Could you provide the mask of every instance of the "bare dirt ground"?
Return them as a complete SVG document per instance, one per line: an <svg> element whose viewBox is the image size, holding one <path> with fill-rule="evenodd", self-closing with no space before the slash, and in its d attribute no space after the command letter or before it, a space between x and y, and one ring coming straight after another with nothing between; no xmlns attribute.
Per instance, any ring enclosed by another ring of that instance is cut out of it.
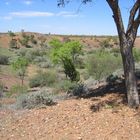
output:
<svg viewBox="0 0 140 140"><path fill-rule="evenodd" d="M110 101L120 102L123 98L115 94L110 94L103 97L96 97L88 99L73 99L61 101L56 105L45 108L40 109L26 110L0 110L0 139L3 140L140 140L140 111L131 109L122 103L116 106L113 104L105 104L105 102ZM98 110L99 111L93 112L95 105L99 104L103 104L105 105Z"/></svg>

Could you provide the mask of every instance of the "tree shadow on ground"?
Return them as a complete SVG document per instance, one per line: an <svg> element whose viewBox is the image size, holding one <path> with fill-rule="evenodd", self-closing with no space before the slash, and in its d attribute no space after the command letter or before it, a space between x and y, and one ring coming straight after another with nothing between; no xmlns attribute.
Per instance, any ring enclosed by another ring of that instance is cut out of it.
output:
<svg viewBox="0 0 140 140"><path fill-rule="evenodd" d="M105 94L110 94L114 93L118 94L122 94L126 95L126 91L124 79L123 81L122 79L120 83L120 81L118 82L114 81L116 82L107 82L109 81L101 83L100 82L94 86L92 87L88 87L84 85L80 85L76 88L78 89L74 89L72 94L78 98L86 98L97 97L101 97L107 95Z"/></svg>
<svg viewBox="0 0 140 140"><path fill-rule="evenodd" d="M75 97L79 98L91 98L95 101L93 105L89 108L94 112L99 111L100 109L104 107L108 107L112 108L116 106L119 106L120 104L127 105L127 97L125 85L125 81L124 78L121 78L121 79L113 81L114 82L110 81L106 81L106 83L104 84L99 85L99 87L97 84L97 88L92 88L86 89L86 93L85 90L81 91L82 92ZM107 95L113 95L114 97L115 98L111 98L104 100L100 100L96 102L95 100L101 97L105 97ZM137 76L138 84L138 91L140 94L140 76Z"/></svg>

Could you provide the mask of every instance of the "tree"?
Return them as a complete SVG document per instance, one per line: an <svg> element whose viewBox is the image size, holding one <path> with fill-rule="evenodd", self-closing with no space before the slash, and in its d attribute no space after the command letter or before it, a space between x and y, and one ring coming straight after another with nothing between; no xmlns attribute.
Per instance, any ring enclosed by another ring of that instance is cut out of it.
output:
<svg viewBox="0 0 140 140"><path fill-rule="evenodd" d="M64 71L66 75L67 78L67 76L69 77L71 81L76 81L80 80L78 71L76 71L75 64L77 56L81 53L82 46L79 42L75 41L63 42L65 43L63 43L58 40L55 39L50 42L51 47L52 45L53 47L53 48L51 52L51 57L54 63L62 63L64 68Z"/></svg>
<svg viewBox="0 0 140 140"><path fill-rule="evenodd" d="M13 39L13 37L17 36L11 31L8 31L8 35Z"/></svg>
<svg viewBox="0 0 140 140"><path fill-rule="evenodd" d="M19 57L17 60L12 63L12 66L15 71L18 71L18 74L21 80L21 81L22 87L24 83L24 79L25 77L26 71L28 64L28 63L27 59L23 57Z"/></svg>
<svg viewBox="0 0 140 140"><path fill-rule="evenodd" d="M139 106L139 99L137 87L137 83L135 73L135 67L133 53L132 49L133 49L135 40L137 35L137 31L140 24L140 0L137 0L133 1L134 3L130 11L129 19L127 27L125 31L124 24L122 19L121 8L120 10L119 0L106 0L113 13L113 17L117 28L119 38L120 46L120 50L122 58L124 71L125 79L125 83L127 95L128 105L133 108L135 108ZM59 0L58 2L58 6L64 5L66 5L64 4L70 0ZM80 0L83 2L81 3L87 4L85 3L90 2L93 0Z"/></svg>

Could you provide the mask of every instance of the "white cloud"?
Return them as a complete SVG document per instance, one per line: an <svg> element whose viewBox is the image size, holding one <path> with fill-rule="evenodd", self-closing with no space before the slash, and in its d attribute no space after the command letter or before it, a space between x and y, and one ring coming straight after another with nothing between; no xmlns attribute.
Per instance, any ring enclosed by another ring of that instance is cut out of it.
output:
<svg viewBox="0 0 140 140"><path fill-rule="evenodd" d="M77 17L78 15L78 14L73 12L61 11L63 12L59 12L57 15L57 16L68 17Z"/></svg>
<svg viewBox="0 0 140 140"><path fill-rule="evenodd" d="M5 20L12 20L12 17L10 16L6 16L2 18Z"/></svg>
<svg viewBox="0 0 140 140"><path fill-rule="evenodd" d="M49 17L54 16L54 13L49 12L45 12L33 11L28 11L24 12L12 12L8 14L14 17L19 17L23 18L30 17Z"/></svg>
<svg viewBox="0 0 140 140"><path fill-rule="evenodd" d="M27 5L31 5L32 3L32 1L30 0L25 0L27 1L22 2Z"/></svg>
<svg viewBox="0 0 140 140"><path fill-rule="evenodd" d="M40 17L64 17L68 18L79 17L80 15L76 13L72 12L64 11L57 13L48 12L34 11L20 11L16 12L10 12L9 14L4 17L3 18L3 19L8 20L12 19L13 18L17 18L15 17L20 18L25 18Z"/></svg>

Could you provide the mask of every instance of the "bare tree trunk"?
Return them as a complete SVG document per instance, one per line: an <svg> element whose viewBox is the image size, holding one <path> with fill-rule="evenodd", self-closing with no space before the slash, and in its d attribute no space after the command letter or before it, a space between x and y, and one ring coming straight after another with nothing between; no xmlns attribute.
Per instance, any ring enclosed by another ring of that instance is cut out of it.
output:
<svg viewBox="0 0 140 140"><path fill-rule="evenodd" d="M125 31L124 25L123 23L121 11L119 5L119 0L106 0L110 7L113 13L113 17L117 28L120 44L120 48L123 62L124 72L125 78L126 92L127 90L128 105L133 108L138 107L139 105L139 98L138 94L137 85L135 74L135 68L133 55L132 50L137 33L138 28L140 24L140 0L136 0L130 11L129 19L128 24L127 30Z"/></svg>
<svg viewBox="0 0 140 140"><path fill-rule="evenodd" d="M137 87L137 82L135 74L135 68L133 55L132 50L133 47L129 45L133 45L130 43L129 43L128 39L127 42L126 40L127 44L123 44L123 46L121 46L122 50L121 48L121 53L123 62L124 72L125 78L125 82L127 94L128 105L133 108L137 108L139 105L139 97Z"/></svg>

